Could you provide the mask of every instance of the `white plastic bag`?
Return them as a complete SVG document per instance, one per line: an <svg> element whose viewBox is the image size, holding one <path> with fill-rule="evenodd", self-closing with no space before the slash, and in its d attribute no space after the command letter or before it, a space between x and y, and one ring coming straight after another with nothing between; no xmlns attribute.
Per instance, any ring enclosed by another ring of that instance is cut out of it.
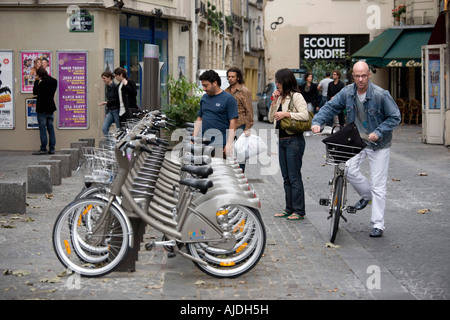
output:
<svg viewBox="0 0 450 320"><path fill-rule="evenodd" d="M237 161L241 163L248 159L253 157L267 150L267 144L258 136L252 134L246 137L244 132L237 140L235 144L235 152Z"/></svg>

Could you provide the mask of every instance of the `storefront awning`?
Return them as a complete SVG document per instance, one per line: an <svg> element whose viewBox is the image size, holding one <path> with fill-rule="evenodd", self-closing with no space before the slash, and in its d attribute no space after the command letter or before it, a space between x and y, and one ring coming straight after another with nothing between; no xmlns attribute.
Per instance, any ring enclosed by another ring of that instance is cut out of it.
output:
<svg viewBox="0 0 450 320"><path fill-rule="evenodd" d="M364 60L370 65L377 67L417 67L421 66L421 47L427 44L433 28L392 28L385 31L372 41L355 53L352 57L353 62L360 60Z"/></svg>

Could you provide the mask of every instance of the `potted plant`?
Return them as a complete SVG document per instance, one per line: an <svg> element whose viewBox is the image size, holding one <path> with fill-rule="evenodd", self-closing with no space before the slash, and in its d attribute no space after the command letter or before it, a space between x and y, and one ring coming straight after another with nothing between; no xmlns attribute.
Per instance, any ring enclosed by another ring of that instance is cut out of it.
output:
<svg viewBox="0 0 450 320"><path fill-rule="evenodd" d="M194 83L188 81L184 75L177 80L174 79L173 75L169 75L167 82L167 92L162 93L164 97L169 96L169 103L163 107L163 111L167 116L175 122L176 127L180 128L183 127L186 122L194 122L196 119L202 94L202 90Z"/></svg>

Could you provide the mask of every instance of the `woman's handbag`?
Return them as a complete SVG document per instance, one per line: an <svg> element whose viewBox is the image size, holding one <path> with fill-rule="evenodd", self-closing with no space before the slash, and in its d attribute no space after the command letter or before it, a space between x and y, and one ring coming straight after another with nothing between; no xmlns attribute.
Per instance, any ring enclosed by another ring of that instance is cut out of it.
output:
<svg viewBox="0 0 450 320"><path fill-rule="evenodd" d="M291 132L298 133L302 133L306 131L310 131L311 129L312 120L314 116L313 112L309 111L308 112L309 116L309 120L305 121L292 119L291 117L286 117L282 119L281 120L280 125L281 129ZM291 99L288 108L288 112L292 112L293 110L292 106L293 100L293 96L292 94Z"/></svg>
<svg viewBox="0 0 450 320"><path fill-rule="evenodd" d="M348 160L359 153L367 146L366 142L362 139L358 130L355 123L353 122L348 124L347 124L341 129L335 133L326 138L322 140L326 145L327 152L327 156L331 160L337 162L344 162Z"/></svg>

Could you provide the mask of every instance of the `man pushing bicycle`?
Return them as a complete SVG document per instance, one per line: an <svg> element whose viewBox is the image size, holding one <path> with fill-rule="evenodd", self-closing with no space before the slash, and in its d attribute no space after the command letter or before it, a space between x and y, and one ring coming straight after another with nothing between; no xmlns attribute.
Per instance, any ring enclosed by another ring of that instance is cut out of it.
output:
<svg viewBox="0 0 450 320"><path fill-rule="evenodd" d="M319 133L322 125L326 123L346 108L348 124L354 122L364 140L368 141L368 146L361 152L346 162L347 179L362 198L356 203L355 208L360 211L365 208L369 202L372 202L371 227L370 237L381 237L385 229L384 220L384 215L386 200L386 187L388 172L392 132L402 119L397 105L388 91L370 82L370 69L366 62L360 61L353 66L353 74L354 83L345 87L331 100L326 103L313 118L311 129L313 133ZM360 171L361 164L367 157L369 159L371 182Z"/></svg>

